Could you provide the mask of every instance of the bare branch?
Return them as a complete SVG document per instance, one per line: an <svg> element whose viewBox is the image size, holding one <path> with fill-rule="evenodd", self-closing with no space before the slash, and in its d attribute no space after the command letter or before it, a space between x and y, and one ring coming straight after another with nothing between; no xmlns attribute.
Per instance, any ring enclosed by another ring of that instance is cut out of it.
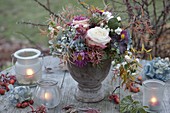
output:
<svg viewBox="0 0 170 113"><path fill-rule="evenodd" d="M56 14L47 7L37 0L33 0L36 2L46 10L51 14L58 18L62 18L60 19L66 23L65 19L58 14Z"/></svg>
<svg viewBox="0 0 170 113"><path fill-rule="evenodd" d="M49 10L50 8L50 2L51 1L47 0L47 6Z"/></svg>
<svg viewBox="0 0 170 113"><path fill-rule="evenodd" d="M78 1L82 6L83 8L88 9L90 8L86 6L85 5L85 4L80 1L82 0L78 0Z"/></svg>
<svg viewBox="0 0 170 113"><path fill-rule="evenodd" d="M156 24L157 20L156 7L155 0L151 0L153 1L153 7L154 19L154 24ZM157 31L157 28L156 29Z"/></svg>
<svg viewBox="0 0 170 113"><path fill-rule="evenodd" d="M36 26L48 27L49 26L44 24L40 24L29 22L24 22L26 21L22 22L17 22L17 24L25 24L29 25Z"/></svg>
<svg viewBox="0 0 170 113"><path fill-rule="evenodd" d="M39 49L42 50L41 47L38 46L35 42L31 40L28 36L21 32L15 32L21 35L25 38L31 43L29 44L34 44L32 45L37 46L35 47Z"/></svg>

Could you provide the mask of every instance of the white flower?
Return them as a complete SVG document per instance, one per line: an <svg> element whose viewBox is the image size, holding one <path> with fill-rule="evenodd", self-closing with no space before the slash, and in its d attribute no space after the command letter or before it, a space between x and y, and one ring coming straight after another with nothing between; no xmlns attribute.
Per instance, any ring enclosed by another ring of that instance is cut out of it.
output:
<svg viewBox="0 0 170 113"><path fill-rule="evenodd" d="M130 55L131 57L132 53L133 52L128 51L128 55Z"/></svg>
<svg viewBox="0 0 170 113"><path fill-rule="evenodd" d="M117 64L115 68L118 69L119 69L121 65L119 64Z"/></svg>
<svg viewBox="0 0 170 113"><path fill-rule="evenodd" d="M61 40L64 40L68 37L62 37Z"/></svg>
<svg viewBox="0 0 170 113"><path fill-rule="evenodd" d="M115 61L112 61L112 65L115 65Z"/></svg>
<svg viewBox="0 0 170 113"><path fill-rule="evenodd" d="M54 28L50 26L49 25L48 30L53 31L54 31Z"/></svg>
<svg viewBox="0 0 170 113"><path fill-rule="evenodd" d="M111 19L112 18L114 18L114 16L112 16L112 13L107 11L105 12L104 12L101 14L105 16L107 21Z"/></svg>
<svg viewBox="0 0 170 113"><path fill-rule="evenodd" d="M122 62L122 64L123 66L127 64L127 62Z"/></svg>
<svg viewBox="0 0 170 113"><path fill-rule="evenodd" d="M92 28L87 31L87 34L85 38L86 38L86 41L89 46L96 46L104 49L104 48L108 47L105 45L110 42L111 38L109 36L109 31L103 28L97 27L93 28Z"/></svg>
<svg viewBox="0 0 170 113"><path fill-rule="evenodd" d="M133 73L130 75L134 76L138 73Z"/></svg>
<svg viewBox="0 0 170 113"><path fill-rule="evenodd" d="M134 61L127 55L125 55L125 60L130 63L130 62Z"/></svg>
<svg viewBox="0 0 170 113"><path fill-rule="evenodd" d="M116 30L115 28L115 34L116 32L119 36L121 34L122 30L119 26Z"/></svg>
<svg viewBox="0 0 170 113"><path fill-rule="evenodd" d="M118 21L121 21L121 17L119 15L117 18Z"/></svg>
<svg viewBox="0 0 170 113"><path fill-rule="evenodd" d="M101 23L100 26L103 27L104 25L104 23Z"/></svg>
<svg viewBox="0 0 170 113"><path fill-rule="evenodd" d="M169 58L167 57L166 56L165 61L169 62Z"/></svg>
<svg viewBox="0 0 170 113"><path fill-rule="evenodd" d="M139 59L137 58L136 59L136 60L139 64Z"/></svg>
<svg viewBox="0 0 170 113"><path fill-rule="evenodd" d="M62 27L60 26L55 27L59 30L62 30Z"/></svg>

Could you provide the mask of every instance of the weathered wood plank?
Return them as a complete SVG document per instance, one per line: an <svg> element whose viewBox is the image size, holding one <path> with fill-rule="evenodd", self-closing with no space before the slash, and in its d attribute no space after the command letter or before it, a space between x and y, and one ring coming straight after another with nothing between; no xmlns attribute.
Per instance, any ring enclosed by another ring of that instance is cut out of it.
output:
<svg viewBox="0 0 170 113"><path fill-rule="evenodd" d="M101 110L101 113L119 113L119 109L117 104L116 106L114 103L109 102L108 98L107 100L108 95L112 92L115 87L119 85L119 80L112 82L111 81L113 76L111 70L110 72L106 79L104 80L103 84L103 88L106 94L105 93L105 98L101 102L95 103L84 103L77 101L74 97L75 92L77 87L77 82L73 80L73 79L69 73L61 70L58 65L60 63L59 60L59 59L51 57L46 57L44 58L44 62L43 64L47 67L52 68L51 73L46 73L46 72L43 68L43 77L51 77L56 80L58 81L58 85L60 88L63 81L63 86L61 89L61 94L62 94L60 103L56 108L52 109L49 110L49 113L64 113L64 111L62 111L62 107L72 104L76 107L79 108L95 108ZM0 96L0 113L25 113L32 110L29 108L21 109L11 106L6 95L4 96ZM163 109L160 113L170 113L170 90L169 92L170 88L166 88L164 102L163 107L164 111ZM142 92L135 94L133 94L127 91L121 90L120 91L121 95L120 93L121 98L122 98L127 95L132 94L133 97L138 100L142 102ZM15 74L14 70L10 68L2 72L4 73L8 70L11 74ZM67 74L64 76L65 72Z"/></svg>

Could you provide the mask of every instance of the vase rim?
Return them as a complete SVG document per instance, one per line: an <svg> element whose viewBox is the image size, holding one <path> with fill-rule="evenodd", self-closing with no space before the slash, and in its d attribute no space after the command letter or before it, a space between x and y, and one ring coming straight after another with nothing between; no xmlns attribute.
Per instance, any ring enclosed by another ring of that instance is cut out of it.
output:
<svg viewBox="0 0 170 113"><path fill-rule="evenodd" d="M14 57L18 59L25 60L33 59L38 58L41 54L41 53L38 49L28 48L23 48L25 49L21 49L17 51L14 53ZM21 54L28 53L30 52L31 53L32 51L33 55L26 56L22 56Z"/></svg>
<svg viewBox="0 0 170 113"><path fill-rule="evenodd" d="M38 80L37 83L39 86L45 87L54 86L58 84L59 83L55 80L51 78L45 78Z"/></svg>
<svg viewBox="0 0 170 113"><path fill-rule="evenodd" d="M162 88L166 85L165 84L163 81L155 79L148 79L150 80L145 80L142 84L143 86L149 89L157 89ZM148 87L150 86L146 85L150 83L156 83L160 85L159 87Z"/></svg>

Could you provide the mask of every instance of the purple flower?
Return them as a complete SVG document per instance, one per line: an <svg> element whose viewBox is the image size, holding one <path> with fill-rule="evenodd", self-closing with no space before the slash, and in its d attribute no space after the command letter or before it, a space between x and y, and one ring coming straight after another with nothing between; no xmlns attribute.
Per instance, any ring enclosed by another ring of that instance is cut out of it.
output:
<svg viewBox="0 0 170 113"><path fill-rule="evenodd" d="M87 64L88 60L86 57L86 53L83 51L79 52L76 52L72 55L75 55L73 57L73 61L78 67L82 67Z"/></svg>
<svg viewBox="0 0 170 113"><path fill-rule="evenodd" d="M81 16L75 16L74 19L76 21L84 20L88 18Z"/></svg>
<svg viewBox="0 0 170 113"><path fill-rule="evenodd" d="M130 37L128 36L128 32L125 30L124 29L121 33L121 41L125 41L123 42L128 43L128 41Z"/></svg>

